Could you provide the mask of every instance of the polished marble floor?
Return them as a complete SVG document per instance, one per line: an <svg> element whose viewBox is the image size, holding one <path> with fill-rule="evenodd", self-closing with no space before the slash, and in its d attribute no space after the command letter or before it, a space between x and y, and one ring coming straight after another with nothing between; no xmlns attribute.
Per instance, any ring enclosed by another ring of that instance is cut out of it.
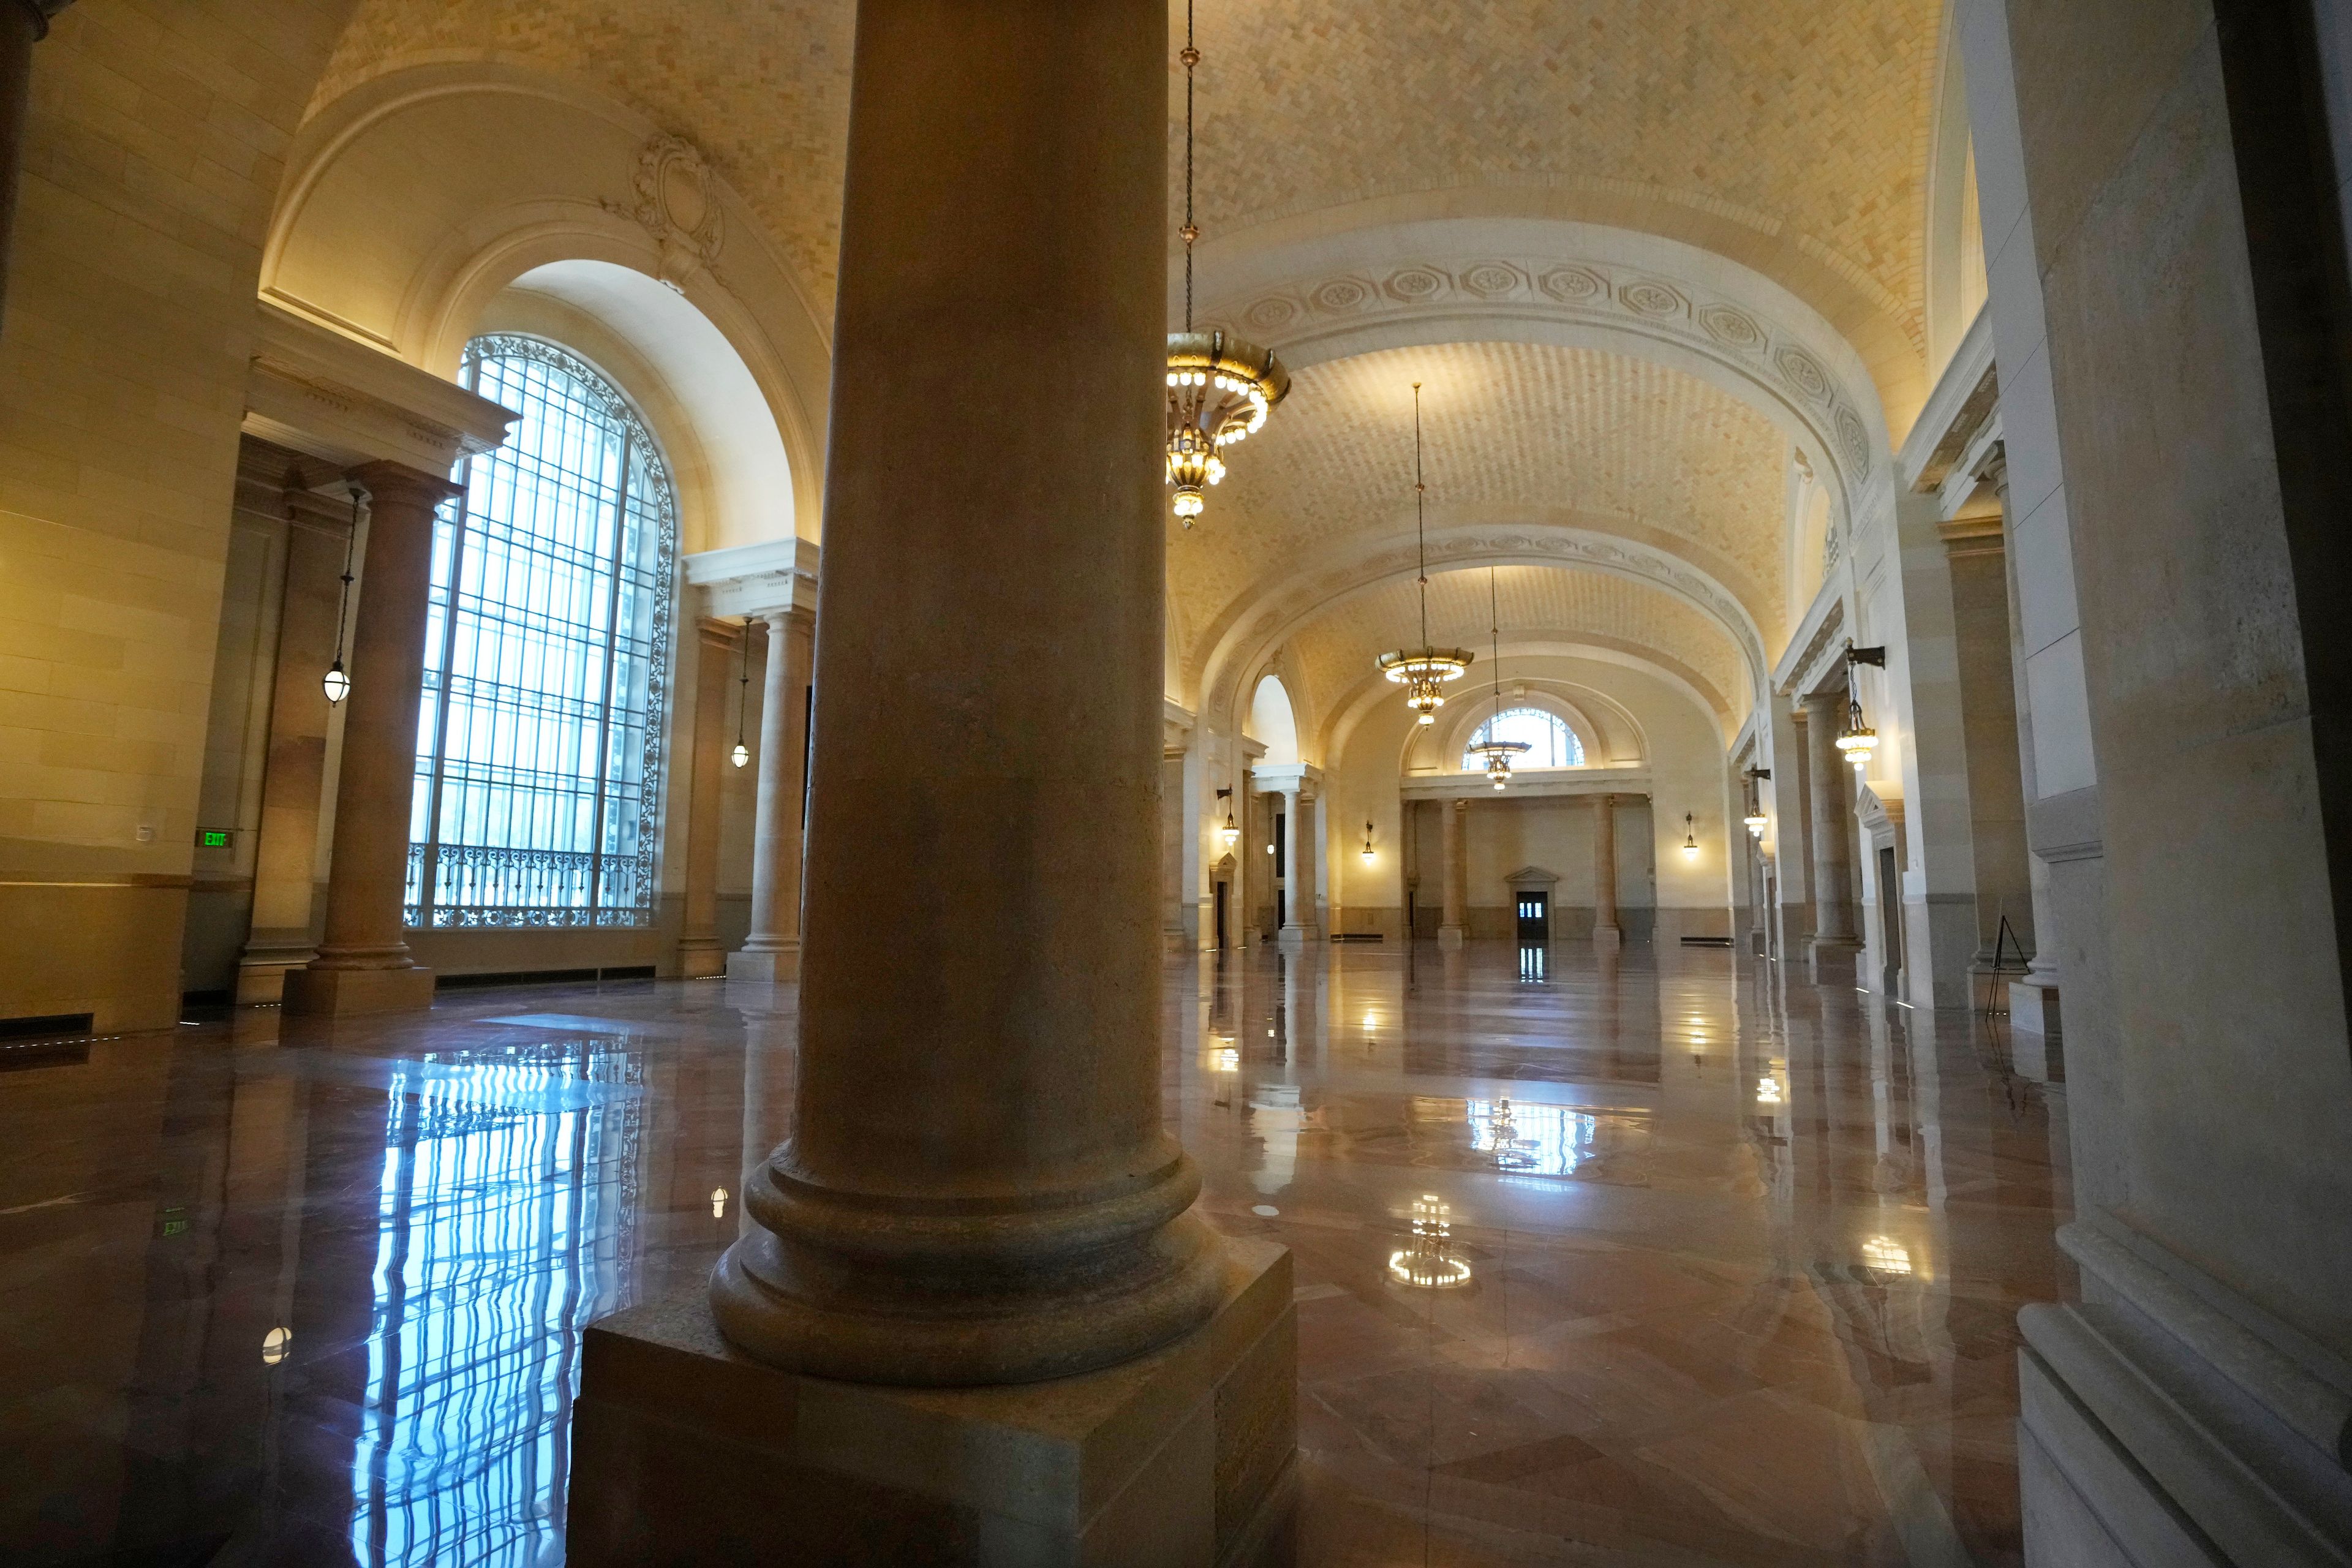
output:
<svg viewBox="0 0 2352 1568"><path fill-rule="evenodd" d="M1166 1112L1203 1168L1211 1218L1294 1249L1300 1319L1305 1564L1993 1564L2016 1562L2014 1311L2072 1289L2050 1233L2067 1207L2063 1093L2013 1074L1995 1021L1912 1012L1724 952L1361 946L1168 961ZM707 982L457 992L425 1017L346 1026L332 1037L260 1009L157 1035L0 1051L0 1561L24 1564L558 1563L579 1326L640 1296L699 1278L736 1230L740 1171L782 1127L791 1087L791 994Z"/></svg>

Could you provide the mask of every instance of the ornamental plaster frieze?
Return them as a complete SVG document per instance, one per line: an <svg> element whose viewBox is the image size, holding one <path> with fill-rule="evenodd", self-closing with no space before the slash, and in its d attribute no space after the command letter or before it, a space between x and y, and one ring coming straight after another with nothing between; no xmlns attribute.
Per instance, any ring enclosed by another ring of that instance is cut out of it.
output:
<svg viewBox="0 0 2352 1568"><path fill-rule="evenodd" d="M1859 496L1874 467L1874 442L1859 400L1795 331L1751 307L1682 280L1610 262L1554 258L1496 257L1455 262L1413 261L1377 268L1359 268L1297 280L1202 312L1208 321L1278 350L1297 366L1318 359L1318 345L1387 321L1450 326L1461 337L1515 337L1514 326L1562 324L1601 328L1666 344L1710 361L1748 383L1806 428L1830 456L1845 498Z"/></svg>
<svg viewBox="0 0 2352 1568"><path fill-rule="evenodd" d="M1427 556L1433 568L1494 563L1584 566L1665 589L1715 620L1742 654L1752 683L1759 692L1768 666L1758 629L1744 606L1718 583L1671 556L1608 535L1560 529L1456 529L1431 535ZM1338 600L1375 583L1416 571L1419 558L1414 541L1400 536L1330 567L1295 577L1284 590L1245 611L1224 629L1202 670L1207 712L1232 711L1244 672L1255 668L1299 625Z"/></svg>

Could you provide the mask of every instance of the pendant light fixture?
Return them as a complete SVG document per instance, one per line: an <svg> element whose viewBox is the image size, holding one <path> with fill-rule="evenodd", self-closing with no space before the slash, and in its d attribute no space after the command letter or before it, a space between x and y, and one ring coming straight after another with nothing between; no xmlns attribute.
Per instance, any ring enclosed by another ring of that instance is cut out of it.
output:
<svg viewBox="0 0 2352 1568"><path fill-rule="evenodd" d="M1236 846L1241 834L1240 828L1235 820L1230 803L1233 791L1229 789L1219 789L1216 793L1218 798L1228 803L1225 818L1218 832L1223 847L1229 851Z"/></svg>
<svg viewBox="0 0 2352 1568"><path fill-rule="evenodd" d="M1474 658L1467 649L1433 647L1429 639L1426 601L1425 486L1421 426L1421 382L1412 383L1414 400L1414 487L1416 498L1416 528L1419 555L1419 587L1422 638L1419 648L1404 648L1379 655L1376 667L1392 682L1407 687L1409 705L1423 726L1433 725L1435 710L1444 705L1443 683L1461 677Z"/></svg>
<svg viewBox="0 0 2352 1568"><path fill-rule="evenodd" d="M1696 860L1699 853L1699 847L1695 837L1695 814L1685 813L1686 837L1681 850L1687 860Z"/></svg>
<svg viewBox="0 0 2352 1568"><path fill-rule="evenodd" d="M750 623L747 618L742 629L742 649L741 670L739 681L739 737L730 753L730 761L736 768L745 767L751 758L745 736L748 702Z"/></svg>
<svg viewBox="0 0 2352 1568"><path fill-rule="evenodd" d="M1206 488L1221 482L1226 468L1220 452L1260 430L1272 406L1286 395L1290 378L1273 353L1219 331L1197 332L1193 330L1193 247L1200 235L1194 210L1193 71L1202 57L1194 43L1192 0L1187 0L1187 39L1180 57L1185 68L1185 216L1179 233L1184 247L1185 289L1183 331L1167 339L1166 463L1168 482L1173 489L1173 513L1188 530L1204 510Z"/></svg>
<svg viewBox="0 0 2352 1568"><path fill-rule="evenodd" d="M1504 790L1512 775L1512 759L1531 750L1529 742L1503 740L1496 730L1502 711L1502 692L1499 677L1499 614L1496 568L1490 566L1490 647L1494 670L1494 710L1486 729L1486 739L1474 744L1469 750L1485 757L1486 773L1496 791Z"/></svg>
<svg viewBox="0 0 2352 1568"><path fill-rule="evenodd" d="M1770 770L1752 767L1746 772L1749 796L1747 812L1744 821L1752 837L1760 840L1769 820L1762 809L1759 781L1768 780L1772 776Z"/></svg>
<svg viewBox="0 0 2352 1568"><path fill-rule="evenodd" d="M1868 725L1859 700L1855 667L1865 663L1884 669L1886 651L1884 646L1858 648L1848 643L1845 653L1849 699L1845 724L1836 741L1837 747L1853 765L1858 775L1864 773L1876 745L1875 729Z"/></svg>
<svg viewBox="0 0 2352 1568"><path fill-rule="evenodd" d="M348 696L352 683L343 661L345 634L350 591L354 579L352 570L360 508L368 492L361 486L353 483L350 488L352 509L346 544L346 559L341 579L341 587L338 616L338 637L333 659L322 680L324 695L331 707L339 705Z"/></svg>
<svg viewBox="0 0 2352 1568"><path fill-rule="evenodd" d="M1366 826L1366 833L1365 841L1361 850L1361 858L1367 862L1372 861L1375 858L1373 840L1374 823L1368 819Z"/></svg>

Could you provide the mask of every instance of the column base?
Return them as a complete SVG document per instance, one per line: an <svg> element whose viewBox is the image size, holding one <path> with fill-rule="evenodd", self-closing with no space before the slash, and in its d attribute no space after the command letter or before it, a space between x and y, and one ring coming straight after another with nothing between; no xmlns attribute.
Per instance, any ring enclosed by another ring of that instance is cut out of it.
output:
<svg viewBox="0 0 2352 1568"><path fill-rule="evenodd" d="M1296 1323L1289 1254L1270 1243L1225 1241L1224 1298L1208 1323L1145 1357L1088 1374L1024 1385L921 1390L835 1382L780 1371L746 1356L721 1338L700 1287L600 1321L585 1332L581 1394L575 1404L567 1561L577 1568L645 1564L1038 1564L1115 1568L1279 1568L1291 1563L1296 1489Z"/></svg>
<svg viewBox="0 0 2352 1568"><path fill-rule="evenodd" d="M2021 1074L2037 1081L2057 1084L2064 1079L2059 985L2030 974L2024 979L2009 983L2011 1061Z"/></svg>
<svg viewBox="0 0 2352 1568"><path fill-rule="evenodd" d="M1812 938L1807 942L1807 962L1811 979L1818 984L1838 982L1855 983L1858 977L1858 962L1862 945L1857 941Z"/></svg>
<svg viewBox="0 0 2352 1568"><path fill-rule="evenodd" d="M284 975L282 1001L286 1014L336 1017L369 1014L427 1010L434 1005L435 973L429 968L412 966L394 969L289 969Z"/></svg>
<svg viewBox="0 0 2352 1568"><path fill-rule="evenodd" d="M726 955L724 973L730 982L751 982L775 984L795 984L799 978L800 947L796 940L786 945L740 949Z"/></svg>
<svg viewBox="0 0 2352 1568"><path fill-rule="evenodd" d="M234 993L235 1004L241 1005L278 1003L283 1000L287 974L308 965L316 955L316 948L309 944L282 946L249 945L239 960Z"/></svg>
<svg viewBox="0 0 2352 1568"><path fill-rule="evenodd" d="M690 979L716 977L726 973L729 954L718 939L714 938L682 938L678 945L678 965L681 977Z"/></svg>
<svg viewBox="0 0 2352 1568"><path fill-rule="evenodd" d="M1324 936L1319 928L1311 926L1285 926L1278 933L1277 945L1284 950L1296 951L1309 943L1319 942Z"/></svg>
<svg viewBox="0 0 2352 1568"><path fill-rule="evenodd" d="M1622 927L1612 925L1595 925L1591 940L1596 947L1612 949L1622 948L1623 938Z"/></svg>
<svg viewBox="0 0 2352 1568"><path fill-rule="evenodd" d="M1457 925L1442 925L1437 931L1437 943L1442 950L1459 950L1464 946L1466 934L1465 928Z"/></svg>

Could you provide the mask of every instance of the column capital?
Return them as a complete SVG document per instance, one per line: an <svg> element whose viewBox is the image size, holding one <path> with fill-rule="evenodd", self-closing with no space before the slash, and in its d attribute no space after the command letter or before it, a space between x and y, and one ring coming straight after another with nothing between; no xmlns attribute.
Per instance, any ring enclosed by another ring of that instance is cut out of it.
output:
<svg viewBox="0 0 2352 1568"><path fill-rule="evenodd" d="M362 464L345 470L344 478L367 490L372 512L387 505L409 505L429 511L464 490L461 484L396 461L386 459Z"/></svg>

